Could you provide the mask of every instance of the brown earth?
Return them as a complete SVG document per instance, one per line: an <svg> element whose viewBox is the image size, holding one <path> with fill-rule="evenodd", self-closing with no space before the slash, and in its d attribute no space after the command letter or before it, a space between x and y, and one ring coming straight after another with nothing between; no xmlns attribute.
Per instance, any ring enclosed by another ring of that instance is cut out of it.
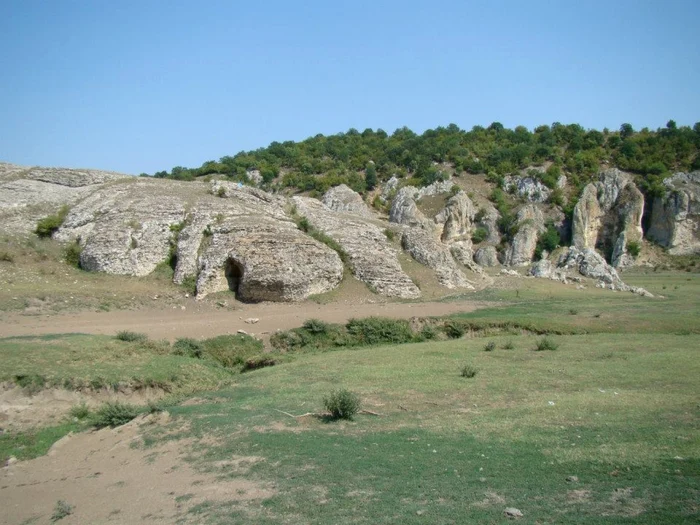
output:
<svg viewBox="0 0 700 525"><path fill-rule="evenodd" d="M55 444L47 455L33 460L15 463L0 470L0 524L49 523L60 499L70 506L71 513L60 520L60 524L151 524L198 523L197 516L187 515L188 509L205 501L236 501L241 509L254 511L264 499L274 495L274 489L242 478L249 466L261 458L231 457L219 473L199 473L184 458L185 450L193 448L194 444L180 441L167 441L156 448L143 448L141 435L151 425L169 423L167 413L139 418L121 427L67 436ZM217 474L224 474L228 476L221 480ZM241 476L229 477L232 472Z"/></svg>
<svg viewBox="0 0 700 525"><path fill-rule="evenodd" d="M234 309L225 309L184 299L180 305L169 308L149 308L137 310L122 310L107 312L84 311L46 315L29 315L7 311L0 316L0 337L68 333L113 334L119 331L128 330L144 333L152 338L173 340L180 337L205 338L244 330L249 333L263 336L272 332L301 326L306 319L315 318L328 322L342 323L353 317L382 316L400 318L447 315L452 313L473 311L482 305L468 301L409 303L353 303L317 304L309 302L298 304L265 303L253 304L242 304ZM245 323L250 319L259 319L254 323Z"/></svg>

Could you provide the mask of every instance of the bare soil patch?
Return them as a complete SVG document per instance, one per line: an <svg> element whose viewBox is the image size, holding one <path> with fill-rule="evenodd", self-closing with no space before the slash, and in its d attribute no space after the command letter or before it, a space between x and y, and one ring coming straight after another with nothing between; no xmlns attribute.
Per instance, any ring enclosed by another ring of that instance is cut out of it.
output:
<svg viewBox="0 0 700 525"><path fill-rule="evenodd" d="M73 507L72 513L61 520L61 524L94 524L175 523L196 523L199 517L186 515L189 509L204 502L236 502L243 508L257 508L261 500L274 495L272 489L242 478L219 479L216 473L199 473L184 459L186 446L193 447L192 443L168 441L157 447L144 449L137 446L145 429L151 425L168 422L168 414L139 418L122 427L68 436L55 444L46 456L0 469L0 524L45 523L49 521L58 500L63 500ZM233 458L238 474L261 458Z"/></svg>

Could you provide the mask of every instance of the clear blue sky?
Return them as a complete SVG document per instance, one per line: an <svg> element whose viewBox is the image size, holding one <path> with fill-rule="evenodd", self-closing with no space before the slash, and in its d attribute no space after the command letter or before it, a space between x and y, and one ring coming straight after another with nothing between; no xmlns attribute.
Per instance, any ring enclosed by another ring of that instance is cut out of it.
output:
<svg viewBox="0 0 700 525"><path fill-rule="evenodd" d="M182 166L195 167L207 160L268 145L271 141L300 140L319 133L332 134L350 129L381 128L389 132L405 125L418 132L453 122L466 129L499 121L508 126L577 122L587 128L617 128L624 122L656 129L672 118L681 126L700 122L700 0L513 1L258 1L73 1L0 0L0 160L22 164L110 169L135 174Z"/></svg>

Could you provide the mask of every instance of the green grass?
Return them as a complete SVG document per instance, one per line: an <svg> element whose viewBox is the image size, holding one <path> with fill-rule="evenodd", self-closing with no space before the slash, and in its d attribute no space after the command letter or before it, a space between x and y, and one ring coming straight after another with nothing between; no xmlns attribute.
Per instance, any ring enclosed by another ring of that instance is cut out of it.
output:
<svg viewBox="0 0 700 525"><path fill-rule="evenodd" d="M0 371L0 381L12 381L21 385L58 386L70 388L90 387L94 388L117 387L121 385L158 387L170 392L182 393L214 388L231 381L231 373L212 360L202 360L167 354L166 345L134 343L120 341L108 336L71 334L62 336L21 337L0 339L0 362L4 363Z"/></svg>
<svg viewBox="0 0 700 525"><path fill-rule="evenodd" d="M27 432L15 433L6 432L0 435L0 465L4 465L6 460L13 455L19 460L31 459L46 454L52 445L66 434L84 429L86 426L79 423L67 422L59 425L42 428Z"/></svg>

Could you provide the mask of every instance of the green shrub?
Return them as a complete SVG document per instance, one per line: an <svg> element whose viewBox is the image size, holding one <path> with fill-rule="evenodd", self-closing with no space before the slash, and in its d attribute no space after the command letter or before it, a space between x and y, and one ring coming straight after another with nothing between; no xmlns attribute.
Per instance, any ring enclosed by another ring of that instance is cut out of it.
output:
<svg viewBox="0 0 700 525"><path fill-rule="evenodd" d="M429 326L425 325L422 329L418 337L422 340L432 340L436 339L438 335L438 331L433 326Z"/></svg>
<svg viewBox="0 0 700 525"><path fill-rule="evenodd" d="M558 247L561 243L560 233L552 222L548 220L545 232L541 234L537 240L534 256L539 260L542 256L544 251L551 252Z"/></svg>
<svg viewBox="0 0 700 525"><path fill-rule="evenodd" d="M324 406L334 419L352 419L355 414L360 410L361 404L359 396L352 392L346 389L332 390L329 395L323 399Z"/></svg>
<svg viewBox="0 0 700 525"><path fill-rule="evenodd" d="M87 405L83 402L73 406L69 411L69 416L76 419L81 420L86 419L90 415L90 411Z"/></svg>
<svg viewBox="0 0 700 525"><path fill-rule="evenodd" d="M114 427L122 425L137 417L141 411L137 406L116 401L117 402L108 402L101 406L93 415L91 419L91 424L97 428L110 427Z"/></svg>
<svg viewBox="0 0 700 525"><path fill-rule="evenodd" d="M496 343L492 341L485 345L484 350L485 351L489 352L492 351L496 349Z"/></svg>
<svg viewBox="0 0 700 525"><path fill-rule="evenodd" d="M14 263L14 255L8 252L4 251L0 253L0 262L5 262Z"/></svg>
<svg viewBox="0 0 700 525"><path fill-rule="evenodd" d="M46 383L46 378L40 375L36 374L22 374L14 376L14 383L28 391L28 393L33 394L38 392L43 389Z"/></svg>
<svg viewBox="0 0 700 525"><path fill-rule="evenodd" d="M116 334L115 338L118 340L128 342L145 342L148 338L146 334L129 331L121 331Z"/></svg>
<svg viewBox="0 0 700 525"><path fill-rule="evenodd" d="M444 323L443 329L444 333L451 339L457 339L462 337L465 333L465 329L464 325L459 322L455 320L449 320Z"/></svg>
<svg viewBox="0 0 700 525"><path fill-rule="evenodd" d="M263 349L263 343L260 341L246 334L237 334L233 335L223 335L202 341L205 355L213 359L226 368L235 368L244 364L247 359L259 355Z"/></svg>
<svg viewBox="0 0 700 525"><path fill-rule="evenodd" d="M551 339L547 337L545 337L538 341L535 348L535 351L553 351L558 349L559 345Z"/></svg>
<svg viewBox="0 0 700 525"><path fill-rule="evenodd" d="M63 500L58 500L55 506L51 519L52 523L56 522L72 514L73 510L73 506Z"/></svg>
<svg viewBox="0 0 700 525"><path fill-rule="evenodd" d="M474 367L468 364L461 367L460 371L460 375L465 378L472 378L477 374L478 370Z"/></svg>
<svg viewBox="0 0 700 525"><path fill-rule="evenodd" d="M370 317L361 319L350 319L346 325L347 330L350 335L354 336L362 343L369 345L385 343L398 344L413 341L414 337L407 320L376 317Z"/></svg>
<svg viewBox="0 0 700 525"><path fill-rule="evenodd" d="M386 237L389 241L393 241L395 238L395 233L393 230L389 229L385 229L384 232L384 233Z"/></svg>
<svg viewBox="0 0 700 525"><path fill-rule="evenodd" d="M573 308L572 308L570 309L569 310L569 314L574 316L577 315L578 315L579 311L577 309Z"/></svg>
<svg viewBox="0 0 700 525"><path fill-rule="evenodd" d="M474 244L478 244L482 242L486 239L488 235L488 231L483 227L478 227L473 231L471 239Z"/></svg>
<svg viewBox="0 0 700 525"><path fill-rule="evenodd" d="M193 338L178 338L173 345L172 352L175 355L179 355L198 359L203 357L204 349L203 344Z"/></svg>
<svg viewBox="0 0 700 525"><path fill-rule="evenodd" d="M312 334L326 334L329 332L330 326L328 323L321 321L317 319L309 319L303 323L302 328L308 332Z"/></svg>
<svg viewBox="0 0 700 525"><path fill-rule="evenodd" d="M638 257L641 251L641 246L639 242L631 241L627 243L626 248L628 253L633 257Z"/></svg>
<svg viewBox="0 0 700 525"><path fill-rule="evenodd" d="M80 268L80 257L82 250L82 248L77 240L76 242L70 244L65 248L64 253L64 260L70 265L75 267Z"/></svg>
<svg viewBox="0 0 700 525"><path fill-rule="evenodd" d="M43 238L52 236L62 225L69 211L69 207L65 204L56 214L45 217L38 222L35 231L38 236Z"/></svg>
<svg viewBox="0 0 700 525"><path fill-rule="evenodd" d="M511 350L515 348L514 344L512 341L508 341L502 345L502 348L507 350Z"/></svg>

